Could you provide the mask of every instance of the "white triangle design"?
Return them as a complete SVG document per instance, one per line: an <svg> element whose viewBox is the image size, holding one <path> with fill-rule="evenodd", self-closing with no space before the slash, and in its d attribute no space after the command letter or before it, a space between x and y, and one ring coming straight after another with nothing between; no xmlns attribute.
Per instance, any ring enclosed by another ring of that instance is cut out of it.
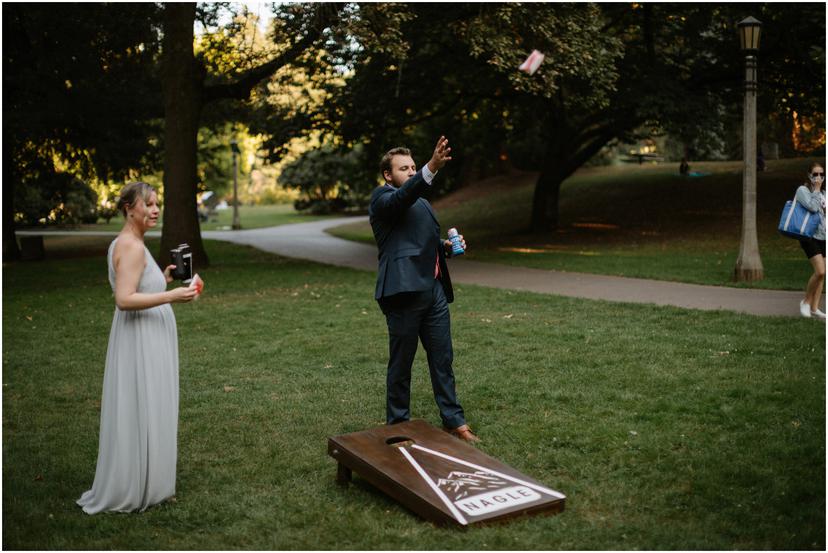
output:
<svg viewBox="0 0 828 553"><path fill-rule="evenodd" d="M454 462L486 472L544 493L560 499L565 499L566 496L556 491L500 472L436 451L414 444L411 447Z"/></svg>

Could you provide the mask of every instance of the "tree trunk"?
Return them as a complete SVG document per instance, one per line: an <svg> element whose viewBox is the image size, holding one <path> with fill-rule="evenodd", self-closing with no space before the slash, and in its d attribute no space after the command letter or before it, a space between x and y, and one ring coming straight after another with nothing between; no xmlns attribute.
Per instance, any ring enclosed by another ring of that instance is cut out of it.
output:
<svg viewBox="0 0 828 553"><path fill-rule="evenodd" d="M15 178L11 169L14 162L8 155L4 155L5 164L3 172L2 194L3 204L3 243L2 258L4 262L11 261L15 261L20 259L20 250L16 240L14 220L14 208L13 203ZM11 148L5 146L2 150L7 154Z"/></svg>
<svg viewBox="0 0 828 553"><path fill-rule="evenodd" d="M163 227L159 259L164 266L171 249L182 243L188 243L192 249L194 270L210 265L201 238L196 199L197 187L197 140L200 115L203 102L203 70L195 59L193 50L194 34L193 29L196 7L196 3L166 3L165 7L162 61L162 82L165 110L164 197Z"/></svg>
<svg viewBox="0 0 828 553"><path fill-rule="evenodd" d="M532 232L536 233L554 230L558 227L559 201L560 187L564 179L561 172L546 164L542 169L535 186L532 209L531 228Z"/></svg>
<svg viewBox="0 0 828 553"><path fill-rule="evenodd" d="M547 232L558 228L559 220L559 197L561 184L596 154L608 143L626 129L634 128L639 122L634 120L623 122L609 122L600 129L571 134L560 134L558 140L547 149L545 161L542 165L540 174L536 184L533 199L531 228L532 232Z"/></svg>

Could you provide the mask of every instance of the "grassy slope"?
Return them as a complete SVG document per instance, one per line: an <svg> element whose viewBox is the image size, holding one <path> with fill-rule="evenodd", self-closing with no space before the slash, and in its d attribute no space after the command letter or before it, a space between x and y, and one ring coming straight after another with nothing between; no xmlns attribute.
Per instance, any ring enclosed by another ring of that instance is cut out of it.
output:
<svg viewBox="0 0 828 553"><path fill-rule="evenodd" d="M372 297L372 274L288 260L246 248L207 241L213 267L205 271L206 295L195 304L175 306L181 350L181 392L177 502L156 507L140 515L84 515L73 501L93 482L104 358L113 306L102 256L107 239L47 239L47 251L74 258L3 266L3 547L13 549L825 549L825 326L811 321L598 302L463 286L452 309L458 391L471 423L485 441L480 448L568 495L566 512L556 517L538 517L464 532L426 524L358 478L347 490L334 485L335 464L325 453L326 437L383 423L386 329ZM421 351L414 369L412 413L439 425Z"/></svg>
<svg viewBox="0 0 828 553"><path fill-rule="evenodd" d="M808 163L805 159L769 161L767 171L758 175L758 216L759 242L766 278L756 283L734 285L731 279L739 247L741 228L741 166L739 162L697 163L691 169L713 174L699 178L682 178L673 164L584 169L564 183L561 191L560 230L544 235L526 233L531 204L534 174L523 174L501 177L464 189L435 203L444 227L457 226L468 239L470 259L531 267L718 285L802 290L812 271L797 242L779 235L776 229L781 208L802 180ZM334 229L332 233L344 238L374 242L368 224L354 224Z"/></svg>

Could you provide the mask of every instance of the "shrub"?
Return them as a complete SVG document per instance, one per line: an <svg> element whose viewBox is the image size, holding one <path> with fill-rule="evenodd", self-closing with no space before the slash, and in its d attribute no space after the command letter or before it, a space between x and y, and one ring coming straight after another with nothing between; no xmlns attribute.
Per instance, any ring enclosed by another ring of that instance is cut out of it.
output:
<svg viewBox="0 0 828 553"><path fill-rule="evenodd" d="M360 186L365 180L365 164L362 158L362 147L346 150L328 145L305 153L295 161L286 166L279 177L280 185L297 188L307 197L294 201L294 207L300 211L309 211L313 213L331 213L343 211L356 202Z"/></svg>
<svg viewBox="0 0 828 553"><path fill-rule="evenodd" d="M44 171L18 184L15 188L15 221L25 225L95 223L98 217L97 203L98 195L85 182L67 173L46 172Z"/></svg>

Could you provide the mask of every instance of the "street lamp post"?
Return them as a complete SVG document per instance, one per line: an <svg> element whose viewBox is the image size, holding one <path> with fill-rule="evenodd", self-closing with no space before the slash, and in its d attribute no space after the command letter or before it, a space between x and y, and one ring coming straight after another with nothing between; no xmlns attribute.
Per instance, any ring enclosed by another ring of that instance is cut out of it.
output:
<svg viewBox="0 0 828 553"><path fill-rule="evenodd" d="M241 229L238 210L238 187L237 183L238 165L238 155L241 153L236 140L232 140L230 143L233 157L234 172L233 179L233 216L232 229L237 230Z"/></svg>
<svg viewBox="0 0 828 553"><path fill-rule="evenodd" d="M746 57L746 69L743 126L743 196L742 229L740 249L734 273L734 280L739 282L761 280L764 276L759 252L756 222L756 163L757 159L756 144L756 104L757 82L757 62L756 55L758 51L762 23L751 16L738 23L741 48Z"/></svg>

